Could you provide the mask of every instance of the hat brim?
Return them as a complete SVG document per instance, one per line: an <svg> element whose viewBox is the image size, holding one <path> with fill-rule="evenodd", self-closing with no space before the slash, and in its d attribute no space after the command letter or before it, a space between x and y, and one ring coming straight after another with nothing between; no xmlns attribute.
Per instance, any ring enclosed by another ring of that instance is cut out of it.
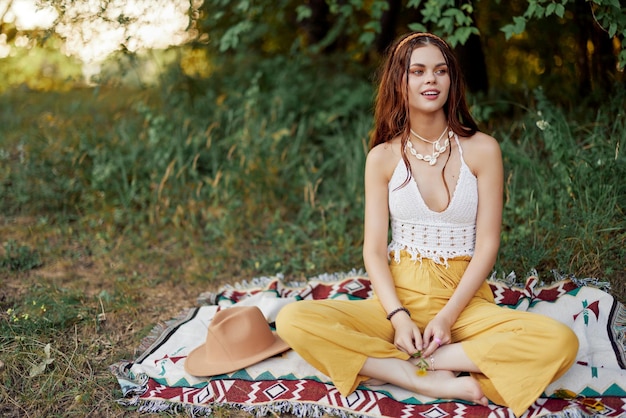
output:
<svg viewBox="0 0 626 418"><path fill-rule="evenodd" d="M205 343L191 351L185 360L184 365L185 371L194 376L211 376L223 374L239 370L271 357L282 352L289 350L291 348L272 330L275 340L273 344L261 351L245 358L236 360L231 360L223 358L207 358Z"/></svg>

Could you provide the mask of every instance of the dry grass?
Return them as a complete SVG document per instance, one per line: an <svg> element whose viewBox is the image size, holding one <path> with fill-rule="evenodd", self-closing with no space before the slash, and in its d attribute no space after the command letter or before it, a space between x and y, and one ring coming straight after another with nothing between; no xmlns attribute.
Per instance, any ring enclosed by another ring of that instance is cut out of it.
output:
<svg viewBox="0 0 626 418"><path fill-rule="evenodd" d="M48 253L43 255L43 265L39 268L23 272L0 271L0 321L7 323L11 319L8 310L28 303L33 294L33 289L46 289L50 292L66 293L79 296L79 301L68 307L79 313L65 327L43 332L25 331L0 336L0 412L1 417L28 417L79 416L100 417L167 416L168 414L140 414L121 407L114 402L121 394L117 381L109 371L108 366L123 359L132 360L137 354L136 349L155 324L174 317L184 309L194 305L196 296L203 291L215 290L229 278L227 270L223 272L223 279L209 282L188 278L195 275L194 266L186 263L186 252L176 252L153 244L139 252L150 258L168 254L161 262L150 262L129 256L131 250L123 245L108 252L95 256L79 249L85 245L85 233L80 240L70 240L65 232L49 233L45 236L35 233L35 219L12 219L0 218L0 236L17 240L34 248L48 248ZM53 360L42 374L29 378L31 368L45 359L45 347L48 343L51 347L50 356ZM217 416L249 416L241 412L216 411Z"/></svg>

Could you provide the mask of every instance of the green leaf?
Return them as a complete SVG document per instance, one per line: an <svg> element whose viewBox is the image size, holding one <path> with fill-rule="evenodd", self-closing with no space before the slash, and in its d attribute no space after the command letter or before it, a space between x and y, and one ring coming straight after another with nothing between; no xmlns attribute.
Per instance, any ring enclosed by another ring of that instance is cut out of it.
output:
<svg viewBox="0 0 626 418"><path fill-rule="evenodd" d="M380 1L375 1L371 6L371 16L374 17L380 18L382 16L383 12L389 9L389 3L386 1L382 1L378 0Z"/></svg>
<svg viewBox="0 0 626 418"><path fill-rule="evenodd" d="M479 34L478 28L469 26L465 26L456 29L455 34L454 34L456 39L458 39L458 43L462 45L466 43L469 37L473 34Z"/></svg>
<svg viewBox="0 0 626 418"><path fill-rule="evenodd" d="M247 0L241 0L237 6L237 9L243 12L246 12L250 7L250 2Z"/></svg>
<svg viewBox="0 0 626 418"><path fill-rule="evenodd" d="M372 45L375 39L375 33L371 32L362 32L360 36L359 37L359 43L363 44L364 45Z"/></svg>
<svg viewBox="0 0 626 418"><path fill-rule="evenodd" d="M344 15L342 16L349 17L353 12L353 7L349 4L348 4L341 6L339 9L339 14Z"/></svg>
<svg viewBox="0 0 626 418"><path fill-rule="evenodd" d="M438 22L438 26L442 28L445 32L450 33L452 32L454 27L452 18L448 17L441 17Z"/></svg>
<svg viewBox="0 0 626 418"><path fill-rule="evenodd" d="M556 7L556 12L555 10L556 15L560 18L563 18L565 13L565 9L564 5L560 4L559 3Z"/></svg>
<svg viewBox="0 0 626 418"><path fill-rule="evenodd" d="M541 6L542 5L538 5L536 6L535 17L540 18L546 16L546 14L545 7Z"/></svg>
<svg viewBox="0 0 626 418"><path fill-rule="evenodd" d="M419 23L410 23L408 26L408 27L411 31L420 32L427 32L427 29L423 24Z"/></svg>
<svg viewBox="0 0 626 418"><path fill-rule="evenodd" d="M248 21L244 21L237 24L231 27L225 32L223 36L220 40L220 51L223 52L232 49L236 48L239 43L239 36L243 33L249 31L253 27L252 23Z"/></svg>
<svg viewBox="0 0 626 418"><path fill-rule="evenodd" d="M515 16L517 17L513 17L514 24L513 29L514 34L518 34L522 33L525 29L526 25L526 19L520 16Z"/></svg>
<svg viewBox="0 0 626 418"><path fill-rule="evenodd" d="M507 42L513 35L517 35L523 32L526 28L526 20L521 16L514 16L512 25L511 23L500 28L501 31L504 32Z"/></svg>
<svg viewBox="0 0 626 418"><path fill-rule="evenodd" d="M473 13L473 7L471 3L467 3L462 5L461 4L461 9L466 12L469 16L470 15Z"/></svg>
<svg viewBox="0 0 626 418"><path fill-rule="evenodd" d="M619 54L619 65L622 70L624 70L626 67L626 47L623 47Z"/></svg>
<svg viewBox="0 0 626 418"><path fill-rule="evenodd" d="M305 5L298 5L296 9L297 17L297 21L302 21L306 19L311 18L312 14L312 10L309 6Z"/></svg>
<svg viewBox="0 0 626 418"><path fill-rule="evenodd" d="M379 21L369 21L371 22L367 22L363 27L366 31L372 31L376 33L379 33L381 30L381 26Z"/></svg>
<svg viewBox="0 0 626 418"><path fill-rule="evenodd" d="M524 14L525 17L532 18L532 17L535 12L537 6L536 2L532 1L533 2L530 2L527 9Z"/></svg>

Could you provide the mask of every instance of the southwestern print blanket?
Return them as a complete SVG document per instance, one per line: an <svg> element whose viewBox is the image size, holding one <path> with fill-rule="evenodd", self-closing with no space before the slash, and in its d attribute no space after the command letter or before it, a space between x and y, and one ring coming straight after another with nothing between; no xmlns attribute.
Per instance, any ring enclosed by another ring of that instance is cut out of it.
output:
<svg viewBox="0 0 626 418"><path fill-rule="evenodd" d="M155 330L139 349L144 352L136 360L115 363L111 368L119 382L123 395L120 404L146 412L168 411L186 413L192 416L211 415L215 408L230 408L244 410L258 417L290 414L300 417L320 417L324 415L347 417L514 417L509 409L498 405L478 406L455 400L434 399L417 395L392 385L360 387L348 397L342 397L326 377L306 363L298 354L291 350L234 373L206 378L193 377L184 371L184 360L190 351L204 342L208 326L216 311L235 305L256 305L261 309L271 326L280 308L288 303L295 303L299 300L333 298L360 299L372 296L371 284L364 274L353 272L345 275L324 275L303 283L285 283L282 277L264 278L222 288L219 292L203 294L198 299L198 307L190 309L180 317ZM543 394L522 417L626 417L626 308L609 294L595 286L581 284L574 279L565 279L549 285L541 285L537 277L529 277L524 286L514 286L501 281L489 280L498 304L509 308L539 312L564 322L576 332L581 343L576 364L563 376L548 387Z"/></svg>

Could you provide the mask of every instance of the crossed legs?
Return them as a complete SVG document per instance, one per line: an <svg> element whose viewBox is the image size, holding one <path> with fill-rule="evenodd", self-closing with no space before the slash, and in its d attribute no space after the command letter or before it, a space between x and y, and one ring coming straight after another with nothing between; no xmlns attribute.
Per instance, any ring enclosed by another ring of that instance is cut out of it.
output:
<svg viewBox="0 0 626 418"><path fill-rule="evenodd" d="M395 358L367 358L359 374L372 378L371 383L390 383L421 394L435 398L450 399L460 399L487 406L488 402L477 380L470 376L457 377L453 371L479 372L477 367L467 356L459 343L441 346L433 355L435 371L429 370L426 375L417 376L416 360L403 360Z"/></svg>

